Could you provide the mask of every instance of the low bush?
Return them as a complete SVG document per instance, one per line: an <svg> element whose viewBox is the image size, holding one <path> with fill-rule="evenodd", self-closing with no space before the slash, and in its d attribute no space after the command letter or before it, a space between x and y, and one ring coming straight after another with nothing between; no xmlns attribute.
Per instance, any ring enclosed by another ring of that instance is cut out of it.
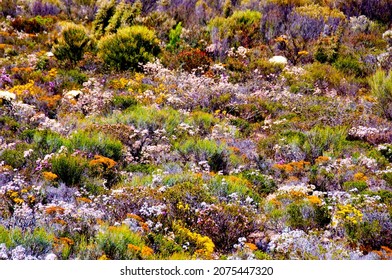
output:
<svg viewBox="0 0 392 280"><path fill-rule="evenodd" d="M99 232L96 237L96 241L99 249L101 249L103 254L105 255L107 259L118 260L141 259L148 259L153 255L154 251L150 248L146 246L141 236L138 234L130 230L125 224L121 226L110 226Z"/></svg>
<svg viewBox="0 0 392 280"><path fill-rule="evenodd" d="M80 157L76 156L72 156L64 154L62 154L52 158L51 162L52 168L51 167L52 172L58 176L67 186L71 186L80 185L82 180L85 169L87 166L87 161Z"/></svg>
<svg viewBox="0 0 392 280"><path fill-rule="evenodd" d="M159 41L156 37L154 32L146 27L142 26L132 26L118 29L117 33L104 36L100 40L98 44L99 55L108 66L117 70L124 70L128 69L135 70L142 70L142 65L150 61L160 53Z"/></svg>
<svg viewBox="0 0 392 280"><path fill-rule="evenodd" d="M377 98L377 102L381 112L383 116L392 121L392 72L387 73L382 70L378 70L371 78L370 76L369 82L371 89L372 94Z"/></svg>
<svg viewBox="0 0 392 280"><path fill-rule="evenodd" d="M89 131L79 131L71 136L66 146L72 150L77 150L82 151L88 154L89 156L100 155L110 158L117 161L121 158L122 154L122 143L118 140L114 139L102 132Z"/></svg>
<svg viewBox="0 0 392 280"><path fill-rule="evenodd" d="M57 42L53 47L53 52L56 57L60 60L69 62L74 65L83 58L84 53L87 51L90 46L91 42L86 30L82 25L78 25L73 23L67 23L63 28L61 35Z"/></svg>

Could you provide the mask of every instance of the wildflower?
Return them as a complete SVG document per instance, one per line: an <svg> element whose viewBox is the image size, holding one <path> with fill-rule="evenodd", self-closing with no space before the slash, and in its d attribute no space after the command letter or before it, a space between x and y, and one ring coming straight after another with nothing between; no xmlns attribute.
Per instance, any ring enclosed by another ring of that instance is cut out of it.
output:
<svg viewBox="0 0 392 280"><path fill-rule="evenodd" d="M288 62L287 58L286 58L282 56L273 56L273 57L269 59L270 64L271 63L278 64L286 65Z"/></svg>
<svg viewBox="0 0 392 280"><path fill-rule="evenodd" d="M321 199L319 197L312 195L313 196L309 196L308 199L310 203L317 205L321 205L322 203Z"/></svg>
<svg viewBox="0 0 392 280"><path fill-rule="evenodd" d="M14 93L6 91L0 91L0 99L2 99L8 101L14 100L16 99L16 95Z"/></svg>
<svg viewBox="0 0 392 280"><path fill-rule="evenodd" d="M309 54L309 52L305 50L301 51L300 52L299 50L298 55L303 56L305 56Z"/></svg>
<svg viewBox="0 0 392 280"><path fill-rule="evenodd" d="M136 246L132 244L128 244L128 249L133 252L137 252L140 251L140 247L138 246Z"/></svg>
<svg viewBox="0 0 392 280"><path fill-rule="evenodd" d="M68 92L63 95L69 99L74 99L83 94L80 90L72 90Z"/></svg>
<svg viewBox="0 0 392 280"><path fill-rule="evenodd" d="M51 172L43 172L43 177L44 175L45 180L49 181L53 181L57 179L58 177L57 175Z"/></svg>
<svg viewBox="0 0 392 280"><path fill-rule="evenodd" d="M142 257L146 258L147 257L151 256L154 252L153 249L147 246L143 246L141 252Z"/></svg>

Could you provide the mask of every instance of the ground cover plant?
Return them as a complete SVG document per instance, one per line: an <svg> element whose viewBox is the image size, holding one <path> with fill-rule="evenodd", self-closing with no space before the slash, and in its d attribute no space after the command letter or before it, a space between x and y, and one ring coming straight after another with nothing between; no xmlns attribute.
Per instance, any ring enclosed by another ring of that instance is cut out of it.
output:
<svg viewBox="0 0 392 280"><path fill-rule="evenodd" d="M389 1L337 0L192 1L186 0L159 1L137 0L81 1L14 0L0 2L0 259L142 259L229 259L240 260L263 259L360 259L371 260L392 259L392 8Z"/></svg>

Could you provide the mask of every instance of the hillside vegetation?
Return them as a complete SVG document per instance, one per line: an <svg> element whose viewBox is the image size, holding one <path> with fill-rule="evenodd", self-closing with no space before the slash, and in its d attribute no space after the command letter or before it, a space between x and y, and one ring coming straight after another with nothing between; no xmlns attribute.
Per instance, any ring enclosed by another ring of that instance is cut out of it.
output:
<svg viewBox="0 0 392 280"><path fill-rule="evenodd" d="M0 259L339 259L392 259L392 2L387 0L246 0L141 0L2 0L0 4Z"/></svg>

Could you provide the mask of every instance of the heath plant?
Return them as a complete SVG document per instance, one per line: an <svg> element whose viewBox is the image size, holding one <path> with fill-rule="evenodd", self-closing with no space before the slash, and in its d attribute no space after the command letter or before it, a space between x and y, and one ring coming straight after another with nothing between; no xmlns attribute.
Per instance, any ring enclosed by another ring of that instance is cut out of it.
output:
<svg viewBox="0 0 392 280"><path fill-rule="evenodd" d="M153 60L160 52L159 42L153 30L151 30L144 26L133 26L129 27L119 28L115 34L107 35L101 38L98 44L99 55L108 66L117 70L125 70L129 69L134 70L142 70L141 65Z"/></svg>
<svg viewBox="0 0 392 280"><path fill-rule="evenodd" d="M79 61L83 58L84 53L88 50L91 45L91 41L88 34L86 29L82 25L78 25L73 23L67 23L62 27L62 31L59 39L57 43L53 47L53 52L56 57L60 60L69 62L73 67Z"/></svg>

